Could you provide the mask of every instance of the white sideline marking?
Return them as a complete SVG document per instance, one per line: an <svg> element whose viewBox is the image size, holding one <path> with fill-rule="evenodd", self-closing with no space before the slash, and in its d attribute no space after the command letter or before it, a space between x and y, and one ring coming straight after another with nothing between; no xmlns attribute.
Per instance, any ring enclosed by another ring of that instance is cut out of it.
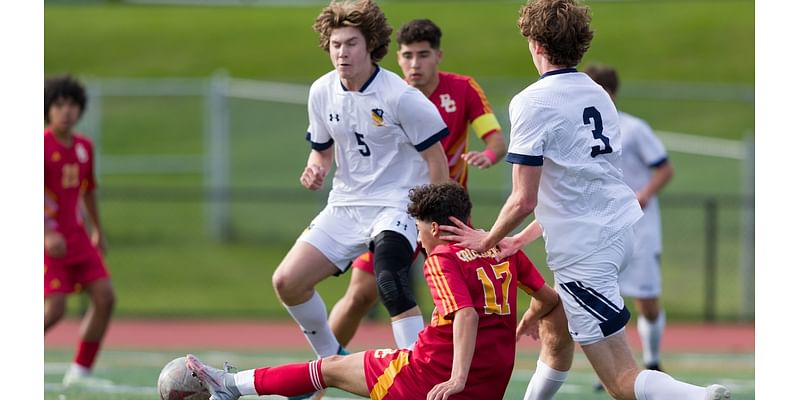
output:
<svg viewBox="0 0 800 400"><path fill-rule="evenodd" d="M663 131L654 131L660 139L661 138L665 146L669 150L679 152L699 155L710 156L740 160L744 160L746 156L744 143L742 141L701 136L682 133Z"/></svg>

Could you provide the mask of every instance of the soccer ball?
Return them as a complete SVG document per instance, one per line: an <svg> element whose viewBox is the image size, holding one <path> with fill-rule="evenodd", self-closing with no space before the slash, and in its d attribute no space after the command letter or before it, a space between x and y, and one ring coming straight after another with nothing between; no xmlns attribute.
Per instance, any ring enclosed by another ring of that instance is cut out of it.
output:
<svg viewBox="0 0 800 400"><path fill-rule="evenodd" d="M194 376L190 370L186 367L186 357L179 357L169 362L162 370L159 376L157 386L161 400L206 400L210 399L210 394L200 380Z"/></svg>

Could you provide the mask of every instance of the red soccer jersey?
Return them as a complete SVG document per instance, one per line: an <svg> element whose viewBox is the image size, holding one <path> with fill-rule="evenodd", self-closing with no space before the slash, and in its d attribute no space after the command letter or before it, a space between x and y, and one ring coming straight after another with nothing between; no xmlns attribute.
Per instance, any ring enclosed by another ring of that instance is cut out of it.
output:
<svg viewBox="0 0 800 400"><path fill-rule="evenodd" d="M467 163L460 157L468 151L468 129L471 124L477 135L481 139L500 130L499 124L483 91L477 83L470 77L447 72L439 72L439 84L429 98L437 107L450 132L441 142L447 155L451 178L466 188L467 181Z"/></svg>
<svg viewBox="0 0 800 400"><path fill-rule="evenodd" d="M44 167L45 219L57 230L63 234L68 233L83 226L79 208L81 195L85 192L94 190L96 185L93 168L93 147L91 141L87 137L74 133L72 145L68 146L58 141L51 130L46 129L44 133Z"/></svg>
<svg viewBox="0 0 800 400"><path fill-rule="evenodd" d="M453 245L441 245L436 247L425 262L424 273L435 304L431 323L420 334L413 352L414 362L408 366L430 383L440 383L450 379L453 357L453 329L452 318L458 309L474 306L479 316L479 321L474 354L465 390L457 398L480 399L502 399L513 369L515 357L517 309L517 286L530 294L546 283L534 265L523 252L518 252L508 258L496 261L492 253L481 254Z"/></svg>

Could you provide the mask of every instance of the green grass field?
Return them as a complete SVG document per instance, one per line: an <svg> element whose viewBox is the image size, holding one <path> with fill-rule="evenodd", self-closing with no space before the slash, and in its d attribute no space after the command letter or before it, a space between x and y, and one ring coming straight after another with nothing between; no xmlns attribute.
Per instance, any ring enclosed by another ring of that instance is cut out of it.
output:
<svg viewBox="0 0 800 400"><path fill-rule="evenodd" d="M107 175L100 164L101 211L109 243L107 259L119 295L117 316L287 317L271 289L271 273L294 239L324 204L325 194L306 193L296 182L309 150L302 137L308 122L304 106L235 99L230 101L232 181L238 197L233 206L233 241L216 244L206 233L201 174L193 173ZM45 4L45 74L68 71L88 79L120 77L207 77L222 68L233 77L308 83L331 68L310 27L321 6L273 7L189 7L106 4ZM739 140L754 127L754 102L735 93L752 91L754 79L754 3L750 1L681 1L677 2L592 2L596 37L585 61L617 65L622 79L619 108L646 119L655 129ZM394 28L411 18L432 17L443 28L444 69L473 75L483 85L508 135L507 103L513 95L536 78L525 43L514 26L520 2L467 1L415 2L380 2ZM662 207L664 226L664 302L672 318L700 319L703 295L704 227L703 202L686 202L687 196L736 196L741 192L740 161L671 153L677 176L666 190ZM102 101L102 156L165 155L202 156L203 99L199 97L107 97ZM718 315L729 320L739 316L740 207L721 208L717 284L727 289L717 297ZM471 171L470 185L476 204L474 220L484 228L492 223L510 186L508 166L503 163L487 171ZM347 277L325 281L319 289L330 305L344 290ZM528 252L544 268L542 243L534 243ZM382 66L399 72L393 57L394 43ZM70 308L74 314L80 302L73 298ZM429 308L431 299L422 295L421 303Z"/></svg>
<svg viewBox="0 0 800 400"><path fill-rule="evenodd" d="M71 355L71 350L49 350L45 355L44 400L138 400L151 399L157 396L155 387L159 371L169 360L187 353L178 349L168 352L105 350L96 367L96 376L113 381L114 386L103 388L64 389L60 382ZM729 387L736 400L755 399L754 354L680 353L671 353L664 356L664 364L669 366L669 372L676 378L700 385L722 383ZM188 349L207 363L218 366L227 360L241 369L245 369L290 362L302 362L310 357L309 353L286 352L259 353L217 352L206 350ZM582 353L577 353L574 364L567 381L556 396L556 400L590 400L611 399L607 394L594 392L592 388L596 380L591 368ZM517 364L504 398L509 399L518 399L522 397L535 364L536 353L518 353ZM332 389L326 392L326 399L358 398L342 391ZM263 398L283 398L277 396Z"/></svg>

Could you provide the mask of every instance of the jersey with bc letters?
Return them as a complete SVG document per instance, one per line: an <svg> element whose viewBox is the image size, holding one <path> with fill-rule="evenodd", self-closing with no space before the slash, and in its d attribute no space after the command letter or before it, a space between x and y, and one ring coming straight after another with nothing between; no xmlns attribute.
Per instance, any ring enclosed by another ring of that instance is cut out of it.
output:
<svg viewBox="0 0 800 400"><path fill-rule="evenodd" d="M428 167L420 153L438 142L447 135L447 127L433 104L418 90L410 86L394 73L376 66L375 72L359 91L348 91L342 84L336 71L332 71L318 79L311 86L308 103L309 125L307 136L313 150L325 150L334 145L336 168L332 186L327 205L366 206L384 206L405 208L408 202L408 191L413 187L430 182Z"/></svg>
<svg viewBox="0 0 800 400"><path fill-rule="evenodd" d="M605 247L641 217L642 212L634 193L623 180L621 157L622 143L616 108L607 93L589 77L573 68L567 68L546 73L537 81L515 96L509 106L511 124L510 143L507 159L510 163L542 167L535 215L543 227L548 266L554 271L570 265Z"/></svg>
<svg viewBox="0 0 800 400"><path fill-rule="evenodd" d="M79 208L81 196L84 192L94 190L96 185L93 168L93 147L89 138L75 133L71 145L66 145L58 141L51 130L46 129L44 133L44 164L45 222L64 235L78 229L84 229Z"/></svg>
<svg viewBox="0 0 800 400"><path fill-rule="evenodd" d="M515 359L517 286L530 294L544 286L544 280L534 265L522 251L499 261L494 258L496 250L481 254L453 245L440 245L435 248L425 261L424 272L435 306L430 325L421 332L412 353L411 372L418 379L433 385L449 380L453 359L453 319L455 311L472 306L478 312L479 320L474 355L464 392L458 398L479 399L501 399L511 375Z"/></svg>
<svg viewBox="0 0 800 400"><path fill-rule="evenodd" d="M466 188L468 171L467 164L462 157L469 149L469 125L473 128L477 136L482 139L492 134L500 131L500 126L482 89L472 77L447 72L438 72L439 82L436 88L428 98L438 109L448 128L449 133L442 141L448 160L450 177Z"/></svg>

